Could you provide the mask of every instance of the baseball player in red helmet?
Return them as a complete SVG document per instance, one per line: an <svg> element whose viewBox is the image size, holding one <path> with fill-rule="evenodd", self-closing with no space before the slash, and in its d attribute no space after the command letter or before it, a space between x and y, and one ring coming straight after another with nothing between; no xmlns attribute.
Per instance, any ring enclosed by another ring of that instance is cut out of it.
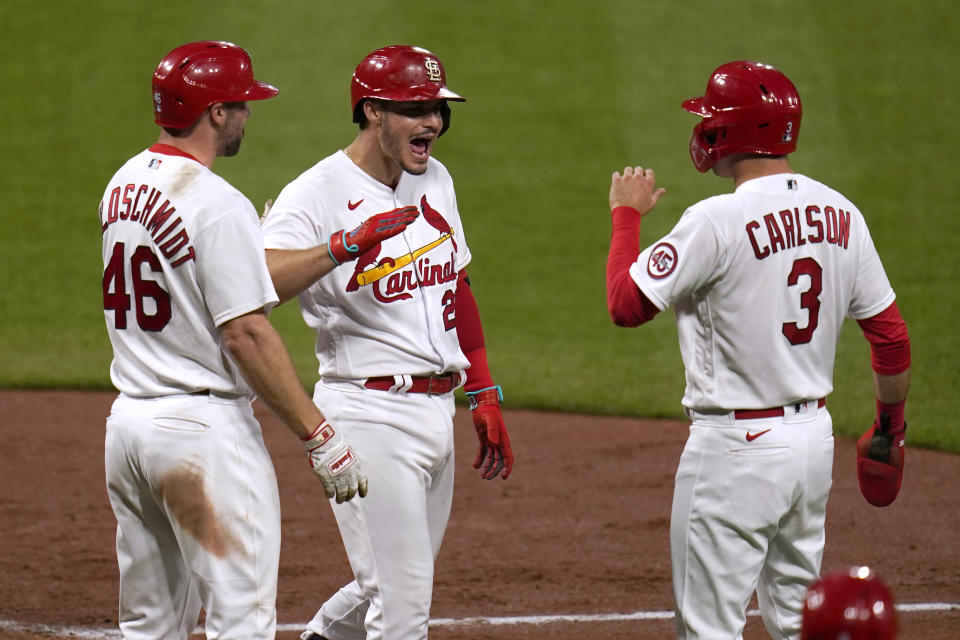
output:
<svg viewBox="0 0 960 640"><path fill-rule="evenodd" d="M111 178L98 208L102 235L104 315L114 354L109 374L119 393L106 424L105 457L107 493L117 520L116 548L120 573L119 625L124 639L188 638L204 608L207 637L273 639L276 625L275 606L280 545L280 514L276 476L251 406L255 393L304 441L310 463L329 496L340 502L366 493L366 478L354 450L316 407L300 385L289 356L265 314L278 300L267 269L257 213L249 200L211 170L215 158L238 153L252 102L276 96L277 88L254 79L250 57L244 49L228 42L204 41L179 46L162 59L153 78L154 121L163 128L156 144L132 157Z"/></svg>
<svg viewBox="0 0 960 640"><path fill-rule="evenodd" d="M673 306L687 382L682 404L692 423L676 476L670 535L677 632L678 638L740 638L745 621L745 607L755 589L766 628L775 638L798 638L805 588L818 576L823 549L826 503L830 488L834 443L826 398L832 390L835 352L844 316L856 319L871 347L878 418L859 443L859 476L864 496L874 505L889 504L897 495L903 463L904 407L909 380L910 345L906 327L862 214L852 202L833 189L791 169L789 156L796 148L803 109L796 88L781 71L759 62L736 61L719 66L711 75L704 95L684 102L683 108L699 116L689 148L696 169L732 180L734 191L690 205L669 234L639 251L639 225L664 194L650 168L628 167L612 176L609 201L614 226L607 266L607 299L612 318L618 326L638 326Z"/></svg>
<svg viewBox="0 0 960 640"><path fill-rule="evenodd" d="M510 476L514 459L500 406L503 396L488 367L479 313L465 273L470 257L451 176L432 154L436 141L450 127L450 101L465 100L447 87L444 66L433 53L417 46L387 46L362 58L351 82L351 111L360 131L349 145L311 167L282 190L263 225L269 267L281 301L298 296L304 320L315 330L320 379L315 388L314 401L362 450L372 489L367 499L333 507L355 578L324 603L302 638L415 640L427 637L435 560L446 528L452 499L454 390L464 385L480 442L474 465L485 479Z"/></svg>
<svg viewBox="0 0 960 640"><path fill-rule="evenodd" d="M897 622L893 597L888 587L878 575L868 567L856 566L832 571L815 580L808 588L803 608L801 640L895 640L897 636Z"/></svg>

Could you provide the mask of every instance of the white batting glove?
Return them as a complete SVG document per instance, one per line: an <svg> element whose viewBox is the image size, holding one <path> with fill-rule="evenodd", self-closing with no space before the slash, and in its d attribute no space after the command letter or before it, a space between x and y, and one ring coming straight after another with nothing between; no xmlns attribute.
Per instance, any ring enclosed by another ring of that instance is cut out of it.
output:
<svg viewBox="0 0 960 640"><path fill-rule="evenodd" d="M366 496L368 480L359 459L353 449L327 421L323 421L309 437L303 439L309 462L314 472L321 479L327 498L336 498L337 504L351 500L357 493L361 498Z"/></svg>

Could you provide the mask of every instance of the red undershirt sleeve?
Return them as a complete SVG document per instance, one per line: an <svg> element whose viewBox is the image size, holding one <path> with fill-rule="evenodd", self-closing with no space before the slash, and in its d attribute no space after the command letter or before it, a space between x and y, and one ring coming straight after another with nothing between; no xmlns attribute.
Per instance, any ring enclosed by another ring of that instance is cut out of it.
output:
<svg viewBox="0 0 960 640"><path fill-rule="evenodd" d="M641 216L639 212L631 207L616 207L611 213L613 230L606 268L606 286L608 310L614 323L618 326L629 327L638 326L652 319L660 311L642 292L629 274L629 268L636 260L640 252L639 245L639 235Z"/></svg>
<svg viewBox="0 0 960 640"><path fill-rule="evenodd" d="M881 375L896 375L905 371L910 367L911 360L910 343L906 325L895 302L882 312L872 317L857 321L870 345L871 349L871 362L873 371Z"/></svg>
<svg viewBox="0 0 960 640"><path fill-rule="evenodd" d="M466 271L462 270L458 276L455 300L455 312L457 323L457 333L460 346L471 365L466 371L467 380L464 386L464 391L475 391L495 386L488 364L478 306L467 281Z"/></svg>

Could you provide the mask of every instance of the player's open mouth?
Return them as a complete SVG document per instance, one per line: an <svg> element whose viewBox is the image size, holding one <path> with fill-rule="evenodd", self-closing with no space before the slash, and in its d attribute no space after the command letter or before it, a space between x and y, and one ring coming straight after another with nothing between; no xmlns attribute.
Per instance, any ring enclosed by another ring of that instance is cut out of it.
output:
<svg viewBox="0 0 960 640"><path fill-rule="evenodd" d="M424 138L414 138L410 143L410 148L414 157L422 160L428 158L432 141L432 139Z"/></svg>

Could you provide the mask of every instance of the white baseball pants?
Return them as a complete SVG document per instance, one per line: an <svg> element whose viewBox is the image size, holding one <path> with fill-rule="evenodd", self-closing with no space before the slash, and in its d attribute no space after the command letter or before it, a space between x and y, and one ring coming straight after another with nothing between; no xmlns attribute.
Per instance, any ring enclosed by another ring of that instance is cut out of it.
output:
<svg viewBox="0 0 960 640"><path fill-rule="evenodd" d="M137 399L119 395L106 424L105 457L107 492L118 523L116 544L120 576L119 626L125 640L186 639L197 623L201 606L206 612L205 630L207 639L273 639L276 625L276 596L280 543L280 512L276 476L249 401L202 395L182 395L151 399Z"/></svg>
<svg viewBox="0 0 960 640"><path fill-rule="evenodd" d="M736 420L732 414L712 415L689 412L693 423L677 470L670 531L677 639L741 640L749 600L756 590L761 614L768 632L777 640L799 638L805 589L819 574L825 539L824 530L827 498L830 490L834 444L830 414L814 401L785 407L784 418Z"/></svg>
<svg viewBox="0 0 960 640"><path fill-rule="evenodd" d="M435 562L448 521L453 494L454 470L453 416L455 409L453 393L433 396L368 390L356 383L320 381L313 398L326 417L355 446L369 477L369 495L340 505L331 502L355 578L325 602L307 628L331 640L420 640L427 638Z"/></svg>

